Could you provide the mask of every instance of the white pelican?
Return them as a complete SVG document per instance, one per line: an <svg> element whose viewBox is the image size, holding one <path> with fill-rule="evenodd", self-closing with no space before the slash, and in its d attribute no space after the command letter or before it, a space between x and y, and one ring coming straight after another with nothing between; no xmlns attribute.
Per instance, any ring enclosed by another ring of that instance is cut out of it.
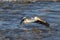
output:
<svg viewBox="0 0 60 40"><path fill-rule="evenodd" d="M25 17L23 17L20 23L21 25L22 23L22 22L26 24L30 23L33 22L31 23L36 23L44 25L47 27L49 27L49 24L45 21L41 20L39 17L35 17L30 19L28 19Z"/></svg>

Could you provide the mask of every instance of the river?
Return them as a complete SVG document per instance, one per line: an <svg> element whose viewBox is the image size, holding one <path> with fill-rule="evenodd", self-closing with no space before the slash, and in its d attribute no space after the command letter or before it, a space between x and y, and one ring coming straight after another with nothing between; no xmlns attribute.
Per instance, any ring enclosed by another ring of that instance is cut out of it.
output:
<svg viewBox="0 0 60 40"><path fill-rule="evenodd" d="M34 3L24 4L15 3L3 2L5 3L0 3L0 40L60 40L60 2L38 2ZM20 20L21 22L22 17L26 17L24 16L28 17L28 18L37 16L38 17L45 21L46 21L50 24L50 28L52 28L52 29L48 31L47 29L46 31L46 27L43 25L34 23L24 24L20 25Z"/></svg>

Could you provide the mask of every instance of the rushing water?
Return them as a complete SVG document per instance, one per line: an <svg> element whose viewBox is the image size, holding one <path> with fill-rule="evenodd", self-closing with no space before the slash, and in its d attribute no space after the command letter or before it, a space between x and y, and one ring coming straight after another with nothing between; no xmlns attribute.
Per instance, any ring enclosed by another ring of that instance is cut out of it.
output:
<svg viewBox="0 0 60 40"><path fill-rule="evenodd" d="M27 4L23 4L11 3L5 2L7 3L0 3L0 40L60 40L60 3L58 2L40 2ZM43 25L33 23L25 24L20 25L20 22L23 16L24 17L25 16L28 17L28 18L37 16L41 18L42 20L46 21L50 24L50 28L51 28L53 29L49 31L45 29L47 28Z"/></svg>

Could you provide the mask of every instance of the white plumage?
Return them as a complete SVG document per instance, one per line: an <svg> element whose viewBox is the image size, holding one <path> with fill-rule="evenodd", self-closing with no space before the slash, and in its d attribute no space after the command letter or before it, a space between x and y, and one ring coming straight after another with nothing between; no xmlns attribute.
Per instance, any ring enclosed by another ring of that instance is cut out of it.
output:
<svg viewBox="0 0 60 40"><path fill-rule="evenodd" d="M49 24L45 21L42 20L38 17L31 18L29 19L25 17L24 16L20 23L21 25L22 22L26 24L34 22L32 23L35 23L42 24L46 26L49 26Z"/></svg>

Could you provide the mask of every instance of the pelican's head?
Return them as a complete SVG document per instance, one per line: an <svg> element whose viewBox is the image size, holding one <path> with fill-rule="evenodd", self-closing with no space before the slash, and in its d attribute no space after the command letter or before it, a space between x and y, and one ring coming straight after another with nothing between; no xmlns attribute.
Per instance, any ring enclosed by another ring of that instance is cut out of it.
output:
<svg viewBox="0 0 60 40"><path fill-rule="evenodd" d="M49 23L48 23L45 21L44 21L38 17L34 17L35 21L34 23L37 23L42 24L48 27L49 27Z"/></svg>
<svg viewBox="0 0 60 40"><path fill-rule="evenodd" d="M39 20L40 21L45 22L47 21L43 21L41 18L37 17L34 17L35 21Z"/></svg>
<svg viewBox="0 0 60 40"><path fill-rule="evenodd" d="M42 20L38 17L34 17L35 20Z"/></svg>

